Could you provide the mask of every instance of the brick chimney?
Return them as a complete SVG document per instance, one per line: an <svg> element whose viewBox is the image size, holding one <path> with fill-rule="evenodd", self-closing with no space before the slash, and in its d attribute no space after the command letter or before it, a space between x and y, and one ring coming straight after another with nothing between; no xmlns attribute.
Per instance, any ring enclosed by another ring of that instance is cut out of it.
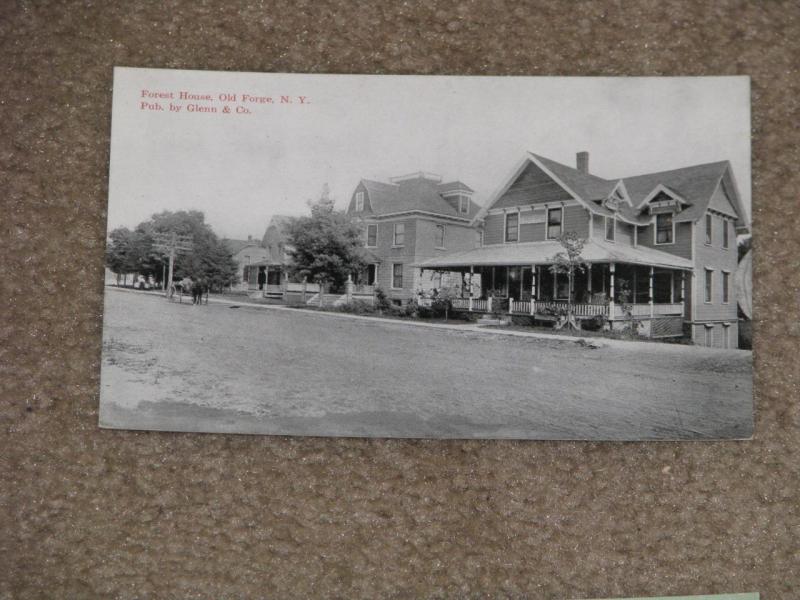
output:
<svg viewBox="0 0 800 600"><path fill-rule="evenodd" d="M576 154L576 167L578 171L585 174L589 174L589 153L586 151L581 151Z"/></svg>

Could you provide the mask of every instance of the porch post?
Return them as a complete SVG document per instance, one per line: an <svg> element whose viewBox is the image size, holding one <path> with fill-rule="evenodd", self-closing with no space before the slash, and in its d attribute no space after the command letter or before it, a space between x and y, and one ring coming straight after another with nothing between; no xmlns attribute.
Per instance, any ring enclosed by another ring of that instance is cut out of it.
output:
<svg viewBox="0 0 800 600"><path fill-rule="evenodd" d="M592 265L590 262L587 266L587 290L589 297L589 301L591 304L592 290Z"/></svg>
<svg viewBox="0 0 800 600"><path fill-rule="evenodd" d="M473 311L473 298L471 294L470 295L468 298L468 311L471 312Z"/></svg>
<svg viewBox="0 0 800 600"><path fill-rule="evenodd" d="M650 316L652 320L654 313L654 301L653 297L654 281L654 267L651 265L649 275L649 302Z"/></svg>
<svg viewBox="0 0 800 600"><path fill-rule="evenodd" d="M269 277L268 279L269 271L269 264L265 265L265 281L262 296L266 297L267 295L268 288L269 284Z"/></svg>
<svg viewBox="0 0 800 600"><path fill-rule="evenodd" d="M610 279L609 277L610 295L610 299L608 307L609 311L609 320L613 320L615 315L615 272L615 263L611 262L609 265Z"/></svg>
<svg viewBox="0 0 800 600"><path fill-rule="evenodd" d="M670 302L671 304L675 303L674 294L674 271L670 270Z"/></svg>
<svg viewBox="0 0 800 600"><path fill-rule="evenodd" d="M469 289L470 307L470 311L472 306L473 288L474 266L475 265L470 265Z"/></svg>
<svg viewBox="0 0 800 600"><path fill-rule="evenodd" d="M307 286L307 277L304 277L302 283L302 293L301 297L302 301L302 304L306 304Z"/></svg>
<svg viewBox="0 0 800 600"><path fill-rule="evenodd" d="M348 278L346 284L346 298L348 304L352 302L353 288L352 274L348 274Z"/></svg>
<svg viewBox="0 0 800 600"><path fill-rule="evenodd" d="M491 312L492 308L492 297L490 294L487 299L487 312Z"/></svg>
<svg viewBox="0 0 800 600"><path fill-rule="evenodd" d="M686 272L682 270L681 273L681 292L682 314L685 318L686 315L685 286Z"/></svg>
<svg viewBox="0 0 800 600"><path fill-rule="evenodd" d="M512 314L513 312L514 300L509 294L509 314Z"/></svg>
<svg viewBox="0 0 800 600"><path fill-rule="evenodd" d="M530 312L531 315L534 315L534 309L535 303L537 296L537 269L536 265L531 265L532 273L532 287L531 291Z"/></svg>

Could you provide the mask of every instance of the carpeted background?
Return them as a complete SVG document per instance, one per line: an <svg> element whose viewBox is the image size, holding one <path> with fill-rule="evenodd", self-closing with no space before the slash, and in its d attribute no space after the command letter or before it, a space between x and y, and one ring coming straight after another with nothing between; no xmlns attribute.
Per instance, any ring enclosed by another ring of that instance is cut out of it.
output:
<svg viewBox="0 0 800 600"><path fill-rule="evenodd" d="M798 419L799 215L800 5L796 2L434 2L360 3L340 1L228 2L5 2L0 8L0 598L515 597L562 599L611 596L760 591L765 600L800 597L800 465ZM258 71L524 75L665 75L746 74L752 76L756 306L755 343L757 426L754 441L718 443L590 443L378 441L99 431L97 423L112 65Z"/></svg>

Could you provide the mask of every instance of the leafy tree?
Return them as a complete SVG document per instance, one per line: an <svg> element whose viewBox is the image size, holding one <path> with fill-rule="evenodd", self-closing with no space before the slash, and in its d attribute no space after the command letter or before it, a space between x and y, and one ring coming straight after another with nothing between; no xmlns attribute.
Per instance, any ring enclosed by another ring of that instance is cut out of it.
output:
<svg viewBox="0 0 800 600"><path fill-rule="evenodd" d="M122 226L110 232L106 252L106 266L119 276L121 274L126 278L128 273L150 274L145 266L152 253L152 241L143 232L136 230L132 231Z"/></svg>
<svg viewBox="0 0 800 600"><path fill-rule="evenodd" d="M105 263L108 268L117 275L117 282L119 285L119 275L130 272L132 248L132 233L128 228L122 227L113 230L110 232L105 254Z"/></svg>
<svg viewBox="0 0 800 600"><path fill-rule="evenodd" d="M574 232L566 232L557 238L564 250L554 255L551 259L553 263L549 268L550 272L556 275L565 274L568 278L568 297L566 321L558 323L557 329L566 325L576 330L580 329L574 315L574 284L576 272L584 272L587 264L581 256L586 241Z"/></svg>
<svg viewBox="0 0 800 600"><path fill-rule="evenodd" d="M133 232L123 227L111 232L105 263L114 272L135 272L161 281L164 268L169 258L155 247L155 235L161 233L189 236L193 241L192 251L176 256L174 277L181 278L187 275L195 279L204 279L212 289L220 289L235 282L237 277L237 266L224 243L216 235L206 222L201 211L164 211L139 224Z"/></svg>
<svg viewBox="0 0 800 600"><path fill-rule="evenodd" d="M309 202L310 216L292 218L287 226L288 238L287 251L292 260L289 270L292 276L306 277L324 286L330 284L339 289L345 284L349 275L365 267L366 263L363 252L363 234L361 228L355 223L349 221L344 212L335 210L332 200L324 193L318 202Z"/></svg>

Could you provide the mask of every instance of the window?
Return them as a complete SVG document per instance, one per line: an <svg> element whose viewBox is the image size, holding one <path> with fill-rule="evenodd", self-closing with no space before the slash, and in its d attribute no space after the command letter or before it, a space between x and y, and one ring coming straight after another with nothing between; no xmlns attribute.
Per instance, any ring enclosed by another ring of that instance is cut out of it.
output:
<svg viewBox="0 0 800 600"><path fill-rule="evenodd" d="M437 248L445 248L445 226L440 224L435 225L435 244Z"/></svg>
<svg viewBox="0 0 800 600"><path fill-rule="evenodd" d="M395 223L394 225L393 246L404 246L404 230L405 226L404 223Z"/></svg>
<svg viewBox="0 0 800 600"><path fill-rule="evenodd" d="M367 236L366 247L377 247L377 228L378 228L377 224L369 224L367 227Z"/></svg>
<svg viewBox="0 0 800 600"><path fill-rule="evenodd" d="M723 230L723 239L722 246L725 250L729 248L729 223L724 218L722 222Z"/></svg>
<svg viewBox="0 0 800 600"><path fill-rule="evenodd" d="M563 209L559 207L560 208L552 208L547 210L547 239L554 239L561 235L562 229Z"/></svg>
<svg viewBox="0 0 800 600"><path fill-rule="evenodd" d="M666 213L656 215L656 244L670 244L674 243L674 237L673 218L671 213Z"/></svg>
<svg viewBox="0 0 800 600"><path fill-rule="evenodd" d="M393 264L392 277L392 288L399 289L403 287L403 264L399 263Z"/></svg>
<svg viewBox="0 0 800 600"><path fill-rule="evenodd" d="M708 214L707 213L705 221L705 245L712 245L712 235L713 219L712 215Z"/></svg>
<svg viewBox="0 0 800 600"><path fill-rule="evenodd" d="M723 270L722 275L722 303L729 303L729 287L730 273Z"/></svg>
<svg viewBox="0 0 800 600"><path fill-rule="evenodd" d="M459 213L465 213L463 214L469 213L470 203L468 196L459 196Z"/></svg>
<svg viewBox="0 0 800 600"><path fill-rule="evenodd" d="M519 224L519 213L510 213L506 215L505 242L518 242Z"/></svg>
<svg viewBox="0 0 800 600"><path fill-rule="evenodd" d="M713 281L713 270L709 269L705 269L705 295L704 299L705 303L712 303Z"/></svg>
<svg viewBox="0 0 800 600"><path fill-rule="evenodd" d="M364 210L364 191L360 191L356 193L356 199L355 212L359 212Z"/></svg>
<svg viewBox="0 0 800 600"><path fill-rule="evenodd" d="M615 241L616 225L616 218L605 216L605 239L611 241Z"/></svg>

